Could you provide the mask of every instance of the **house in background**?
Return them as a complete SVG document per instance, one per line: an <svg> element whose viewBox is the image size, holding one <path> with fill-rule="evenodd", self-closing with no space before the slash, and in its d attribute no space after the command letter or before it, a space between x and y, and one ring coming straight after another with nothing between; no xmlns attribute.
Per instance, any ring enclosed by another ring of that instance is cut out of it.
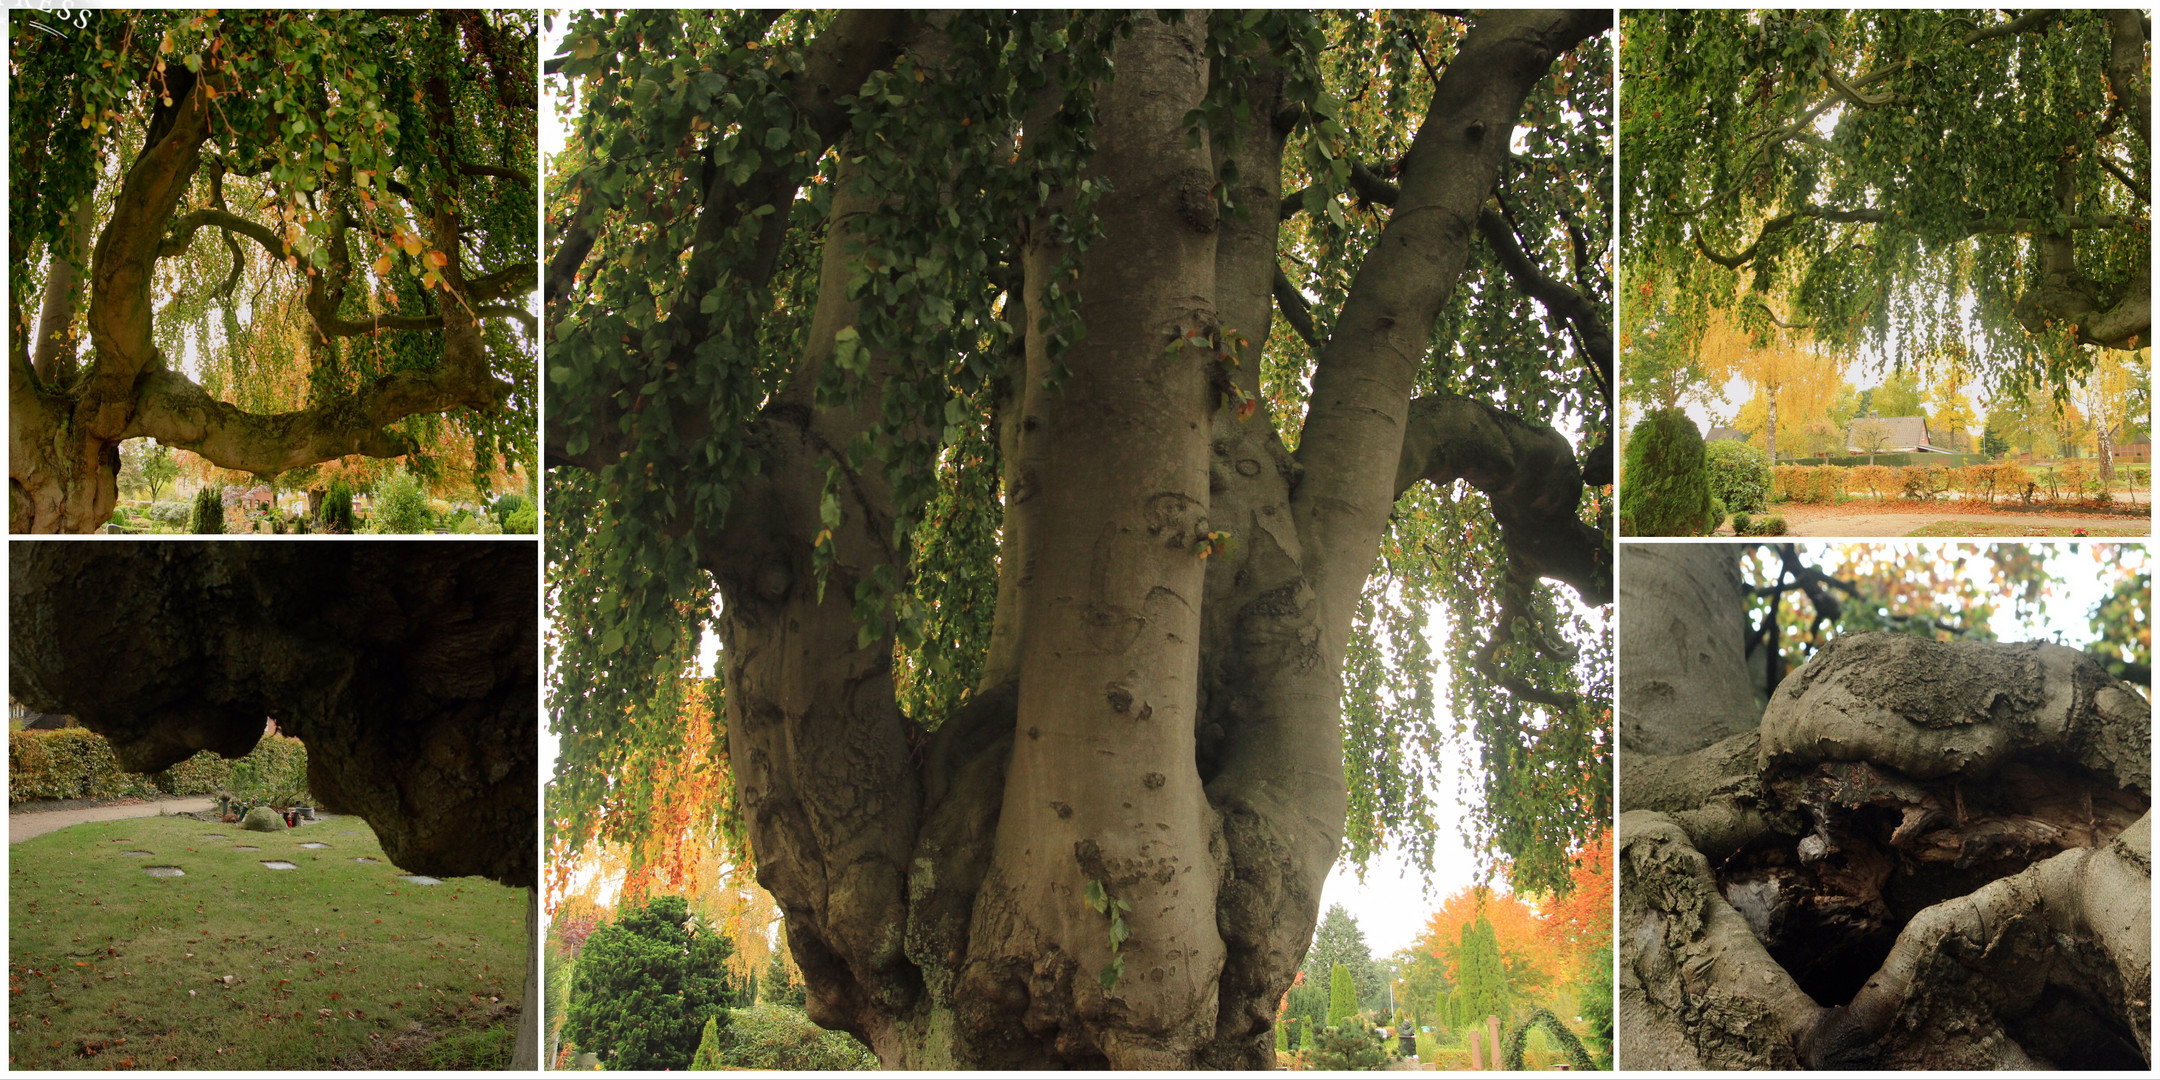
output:
<svg viewBox="0 0 2160 1080"><path fill-rule="evenodd" d="M1713 426L1704 437L1705 443L1722 441L1748 442L1750 437L1747 433L1734 427L1724 426Z"/></svg>
<svg viewBox="0 0 2160 1080"><path fill-rule="evenodd" d="M1848 426L1847 454L1948 453L1955 452L1934 442L1924 417L1871 417L1855 417ZM1883 433L1879 439L1871 438L1871 433L1878 430Z"/></svg>
<svg viewBox="0 0 2160 1080"><path fill-rule="evenodd" d="M2144 463L2151 461L2151 439L2149 433L2142 433L2133 437L2128 441L2112 441L2112 455L2115 462ZM2119 427L2112 433L2120 440Z"/></svg>

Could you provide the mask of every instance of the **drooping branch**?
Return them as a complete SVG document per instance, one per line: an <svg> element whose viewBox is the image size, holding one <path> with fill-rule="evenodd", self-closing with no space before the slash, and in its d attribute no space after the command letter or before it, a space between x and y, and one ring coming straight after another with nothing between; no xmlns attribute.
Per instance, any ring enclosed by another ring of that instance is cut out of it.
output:
<svg viewBox="0 0 2160 1080"><path fill-rule="evenodd" d="M872 74L899 58L915 16L901 9L855 9L842 12L812 44L804 70L790 82L789 101L820 141L804 160L815 160L846 131L856 90ZM727 231L762 206L788 206L796 189L794 159L766 155L748 178L738 185L729 170L718 170L706 194L691 245L692 252L710 249ZM589 189L579 188L584 198L549 259L546 301L549 327L566 313L569 289L604 228L602 213ZM688 340L701 340L708 320L701 305L723 271L716 258L693 258L679 299L667 316L671 324L683 326ZM789 215L782 213L766 216L758 250L768 256L755 265L727 270L749 285L762 284L770 274ZM571 436L561 422L562 411L550 410L543 440L543 458L549 466L572 463L563 449ZM710 420L701 403L679 402L679 418L709 426ZM590 426L589 434L615 426L605 421ZM590 450L580 458L592 462L605 461Z"/></svg>
<svg viewBox="0 0 2160 1080"><path fill-rule="evenodd" d="M1598 374L1605 399L1611 401L1613 339L1605 319L1581 291L1545 274L1527 254L1510 223L1489 209L1479 208L1478 229L1515 285L1561 318L1577 333L1586 363ZM1352 162L1350 177L1353 191L1368 205L1395 207L1400 200L1400 189L1362 162ZM1276 292L1286 317L1317 353L1322 345L1298 323L1302 316L1305 328L1311 325L1310 315L1299 294L1295 309L1282 290L1290 285L1286 277L1279 279ZM1282 199L1281 216L1288 217L1303 208L1303 189Z"/></svg>
<svg viewBox="0 0 2160 1080"><path fill-rule="evenodd" d="M1845 224L1880 224L1895 216L1891 211L1878 207L1842 209L1807 204L1767 221L1754 239L1738 253L1727 255L1714 251L1699 230L1693 235L1698 251L1706 258L1730 269L1737 269L1753 260L1766 241L1808 219ZM2124 229L2141 224L2141 220L2117 215L2075 215L2053 220L2025 217L1995 218L1977 210L1963 230L1965 235L2021 235L2036 236L2065 234L2075 231Z"/></svg>
<svg viewBox="0 0 2160 1080"><path fill-rule="evenodd" d="M1611 399L1613 338L1604 318L1580 291L1544 274L1520 246L1515 232L1500 216L1489 209L1481 209L1478 220L1479 230L1514 283L1527 294L1567 322L1579 336L1585 359L1599 375L1601 388L1608 403Z"/></svg>
<svg viewBox="0 0 2160 1080"><path fill-rule="evenodd" d="M1915 64L1938 51L1967 48L1989 40L2030 32L2045 33L2060 12L2051 9L2031 12L1998 26L1973 30L1955 42L1938 49L1921 49L1890 57L1872 70L1849 80L1840 80L1839 86L1786 125L1761 133L1756 146L1732 174L1752 178L1756 162L1788 141L1811 141L1817 119L1836 105L1860 98L1863 90L1894 75L1911 70ZM1696 217L1744 190L1753 181L1745 180L1713 193L1700 203L1685 210L1681 216Z"/></svg>
<svg viewBox="0 0 2160 1080"><path fill-rule="evenodd" d="M158 246L158 257L170 257L186 251L197 231L206 226L218 228L228 235L253 239L276 262L287 256L283 239L269 227L216 207L204 207L177 218ZM414 331L439 330L444 326L441 313L419 316L378 314L359 319L347 319L337 314L337 298L328 293L320 275L311 279L308 307L316 328L325 338L359 336L387 330ZM516 306L483 303L530 291L536 284L537 264L525 261L466 282L466 298L475 303L474 315L482 318L505 317L518 319L530 328L537 328L531 313Z"/></svg>

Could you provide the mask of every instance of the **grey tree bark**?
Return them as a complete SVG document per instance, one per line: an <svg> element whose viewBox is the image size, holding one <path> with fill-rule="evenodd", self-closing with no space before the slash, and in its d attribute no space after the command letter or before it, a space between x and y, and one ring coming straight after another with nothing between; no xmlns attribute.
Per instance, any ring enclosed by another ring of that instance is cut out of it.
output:
<svg viewBox="0 0 2160 1080"><path fill-rule="evenodd" d="M1264 413L1237 418L1194 357L1165 358L1184 328L1238 327L1252 340L1229 377L1254 401L1276 270L1276 220L1219 220L1211 188L1221 147L1186 145L1184 117L1208 91L1204 20L1138 17L1099 100L1093 173L1114 188L1080 268L1085 335L1062 360L1071 376L1048 392L1049 342L1034 322L1000 425L1007 477L998 602L985 673L967 709L913 748L891 682L892 637L860 642L850 600L857 582L904 565L883 472L847 470L829 580L820 597L811 564L827 448L847 445L876 406L819 407L809 389L852 315L845 293L850 222L871 196L837 183L817 306L799 371L749 432L764 465L718 534L695 537L721 592L730 762L762 882L781 904L814 1021L858 1034L891 1068L1271 1068L1273 1007L1303 958L1346 815L1338 720L1341 665L1359 595L1397 497L1413 483L1464 478L1491 495L1518 575L1561 579L1602 604L1611 586L1603 539L1576 515L1584 477L1565 438L1477 402L1414 398L1436 320L1464 266L1527 92L1562 52L1611 25L1609 12L1485 12L1448 66L1403 166L1397 206L1321 353L1309 416L1294 455ZM920 26L886 12L846 12L811 47L801 112L825 139L845 137L809 89L861 85L863 68L924 45ZM1282 74L1261 58L1239 125L1240 204L1280 205ZM571 437L550 424L549 462L596 469L618 457L624 435L605 422ZM1036 308L1059 257L1036 236L1022 244L1019 291ZM1091 883L1131 908L1114 979L1108 919L1084 902ZM573 230L551 260L550 297L592 245ZM757 202L708 201L700 227L722 228ZM1210 530L1235 533L1239 551L1202 560L1194 543ZM677 409L678 430L711 429L697 402Z"/></svg>
<svg viewBox="0 0 2160 1080"><path fill-rule="evenodd" d="M1621 760L1618 1058L1622 1068L2150 1068L2150 706L2084 654L2049 644L1942 643L1905 635L1855 634L1833 642L1776 687L1759 726L1695 748L1675 732L1675 755L1627 754ZM1643 620L1622 623L1622 656L1696 649L1698 643ZM1622 707L1644 684L1621 683ZM1637 713L1646 728L1661 722L1652 708Z"/></svg>
<svg viewBox="0 0 2160 1080"><path fill-rule="evenodd" d="M308 746L310 790L324 808L363 817L399 868L440 877L478 875L531 891L537 884L537 564L531 544L373 543L47 542L13 544L10 554L9 667L11 694L35 709L69 713L109 740L123 768L144 773L162 769L206 749L232 759L253 749L268 717ZM538 1068L537 936L530 934L528 991L513 1068Z"/></svg>

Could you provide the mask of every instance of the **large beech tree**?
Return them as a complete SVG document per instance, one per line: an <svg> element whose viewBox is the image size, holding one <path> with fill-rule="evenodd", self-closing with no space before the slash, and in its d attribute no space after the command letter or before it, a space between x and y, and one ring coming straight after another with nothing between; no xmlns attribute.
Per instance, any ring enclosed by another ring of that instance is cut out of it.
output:
<svg viewBox="0 0 2160 1080"><path fill-rule="evenodd" d="M1478 837L1523 885L1565 885L1572 851L1609 815L1609 657L1600 633L1546 579L1608 601L1609 12L1084 14L860 12L578 15L548 69L575 82L576 130L550 189L547 296L551 712L563 744L550 807L559 850L681 822L653 806L667 770L726 769L731 793L692 827L734 829L780 906L816 1021L860 1035L889 1065L911 1067L1268 1067L1275 1007L1301 962L1330 866L1392 840L1429 852L1431 787L1450 748L1432 696L1435 665L1449 662L1453 710L1484 759ZM682 762L681 679L717 597L723 739L704 762ZM1424 631L1443 604L1450 627L1437 644Z"/></svg>
<svg viewBox="0 0 2160 1080"><path fill-rule="evenodd" d="M1756 331L1804 325L1815 339L1841 347L1865 341L1905 356L1952 355L1949 345L1971 337L1979 374L1999 387L2057 386L2091 368L2095 347L2133 349L2150 341L2150 22L2142 11L1792 10L1631 12L1623 27L1622 176L1629 327L1658 326L1662 334L1699 332L1710 306L1735 306Z"/></svg>
<svg viewBox="0 0 2160 1080"><path fill-rule="evenodd" d="M264 478L340 457L421 455L454 434L481 474L533 457L535 411L536 59L534 16L528 12L92 12L62 33L31 28L39 12L15 12L10 51L10 531L90 532L106 522L115 503L121 443L143 437Z"/></svg>

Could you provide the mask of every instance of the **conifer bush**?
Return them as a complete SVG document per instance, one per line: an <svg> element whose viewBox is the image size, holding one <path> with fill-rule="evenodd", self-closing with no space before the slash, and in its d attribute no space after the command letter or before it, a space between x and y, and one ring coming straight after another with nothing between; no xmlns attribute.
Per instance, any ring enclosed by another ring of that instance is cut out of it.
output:
<svg viewBox="0 0 2160 1080"><path fill-rule="evenodd" d="M222 493L219 488L206 485L198 490L195 496L188 531L194 534L221 534L225 532Z"/></svg>
<svg viewBox="0 0 2160 1080"><path fill-rule="evenodd" d="M1709 512L1711 494L1702 438L1693 421L1678 409L1653 411L1634 427L1628 441L1619 507L1623 533L1641 536L1699 536Z"/></svg>

